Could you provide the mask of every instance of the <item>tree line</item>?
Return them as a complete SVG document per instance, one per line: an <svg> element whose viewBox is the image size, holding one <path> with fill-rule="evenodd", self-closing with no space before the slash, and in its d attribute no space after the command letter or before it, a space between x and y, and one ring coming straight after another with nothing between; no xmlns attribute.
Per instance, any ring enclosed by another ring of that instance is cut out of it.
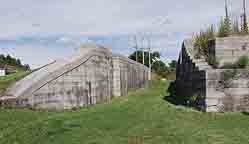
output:
<svg viewBox="0 0 249 144"><path fill-rule="evenodd" d="M171 73L174 73L176 69L176 64L178 63L174 60L170 62L167 66L160 58L160 53L156 51L151 53L151 57L150 59L152 66L152 72L154 72L159 75L165 78ZM137 54L138 62L142 64L143 64L143 51L139 50L134 52L128 57L131 59L135 61L136 61L136 56ZM145 62L144 65L148 67L149 67L149 52L145 51L144 54L144 58Z"/></svg>
<svg viewBox="0 0 249 144"><path fill-rule="evenodd" d="M18 67L16 68L21 68L26 70L30 70L30 66L27 64L22 64L21 60L19 59L17 59L9 55L6 55L6 56L2 54L0 54L0 65L1 67L5 67L6 65L13 66Z"/></svg>

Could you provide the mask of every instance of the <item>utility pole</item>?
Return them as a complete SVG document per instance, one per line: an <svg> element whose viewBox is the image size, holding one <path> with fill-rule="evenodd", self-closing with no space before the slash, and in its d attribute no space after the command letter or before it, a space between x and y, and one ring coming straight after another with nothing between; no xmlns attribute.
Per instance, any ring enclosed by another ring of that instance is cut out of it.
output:
<svg viewBox="0 0 249 144"><path fill-rule="evenodd" d="M151 75L152 71L151 73L151 65L152 67L151 62L151 40L152 39L148 38L148 45L149 59L149 79L150 81L152 77Z"/></svg>
<svg viewBox="0 0 249 144"><path fill-rule="evenodd" d="M136 58L136 62L138 62L138 47L137 36L135 34L134 38L135 44L135 49L136 51L135 50Z"/></svg>
<svg viewBox="0 0 249 144"><path fill-rule="evenodd" d="M145 57L144 44L144 37L142 37L142 48L141 46L142 51L143 63L144 66L145 64Z"/></svg>

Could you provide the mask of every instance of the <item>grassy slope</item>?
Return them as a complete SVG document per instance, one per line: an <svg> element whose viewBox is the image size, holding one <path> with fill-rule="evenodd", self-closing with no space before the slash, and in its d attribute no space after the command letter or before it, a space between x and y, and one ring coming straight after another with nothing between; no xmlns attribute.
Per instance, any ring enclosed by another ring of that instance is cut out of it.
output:
<svg viewBox="0 0 249 144"><path fill-rule="evenodd" d="M249 116L239 113L216 114L204 113L199 112L189 109L177 107L163 100L165 89L168 84L161 82L154 82L151 90L140 90L133 92L128 96L114 99L110 104L101 104L94 107L83 109L77 112L65 112L61 113L49 112L35 112L27 110L12 110L0 109L0 143L3 144L44 144L48 143L59 144L127 144L130 139L130 144L136 144L132 142L133 136L144 137L143 144L162 144L166 143L177 144L183 143L194 144L209 143L214 144L245 143L249 143Z"/></svg>
<svg viewBox="0 0 249 144"><path fill-rule="evenodd" d="M8 87L12 84L18 80L22 78L31 72L29 71L19 71L19 72L5 76L0 77L0 96L3 95L3 94L7 87Z"/></svg>

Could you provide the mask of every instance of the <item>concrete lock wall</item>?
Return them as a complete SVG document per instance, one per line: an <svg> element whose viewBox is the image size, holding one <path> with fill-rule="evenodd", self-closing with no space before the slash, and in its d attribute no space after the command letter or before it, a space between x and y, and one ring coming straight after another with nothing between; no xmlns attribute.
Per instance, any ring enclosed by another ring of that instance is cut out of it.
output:
<svg viewBox="0 0 249 144"><path fill-rule="evenodd" d="M55 110L69 109L83 107L97 104L98 103L108 102L115 96L127 95L128 91L132 88L139 88L143 86L148 78L149 69L146 67L140 64L122 56L113 55L109 49L94 45L83 45L80 49L79 54L67 60L59 60L54 62L31 74L15 84L15 85L8 89L7 96L16 98L15 105L22 107L31 107L37 109L50 109Z"/></svg>
<svg viewBox="0 0 249 144"><path fill-rule="evenodd" d="M249 110L249 72L248 70L240 69L218 69L214 70L210 70L206 71L206 111L211 112L225 112L229 111L230 112L237 111L248 112Z"/></svg>
<svg viewBox="0 0 249 144"><path fill-rule="evenodd" d="M114 78L114 84L113 82L114 90L114 95L117 96L122 96L127 95L129 90L143 87L146 82L148 79L148 75L149 69L143 65L127 58L119 55L114 55L113 58L113 62L114 74L113 72Z"/></svg>
<svg viewBox="0 0 249 144"><path fill-rule="evenodd" d="M249 36L232 36L230 37L220 38L216 38L215 41L215 45L214 50L216 58L219 60L221 66L222 65L228 63L232 63L236 62L239 58L239 57L244 56L244 55L249 56Z"/></svg>
<svg viewBox="0 0 249 144"><path fill-rule="evenodd" d="M193 40L185 40L183 43L182 49L178 60L177 71L176 78L177 76L176 85L177 97L184 98L188 98L192 96L197 96L200 100L196 106L198 108L204 111L209 112L219 112L244 111L249 112L249 73L248 69L214 69L208 65L204 58L195 59L195 52L193 44ZM218 58L223 59L221 63L233 62L237 60L240 56L248 54L247 50L247 46L245 46L245 43L249 42L248 36L244 37L234 37L220 38L216 39L215 43L211 45L209 51L216 55ZM233 50L237 50L235 56L230 53ZM234 60L231 60L233 56Z"/></svg>

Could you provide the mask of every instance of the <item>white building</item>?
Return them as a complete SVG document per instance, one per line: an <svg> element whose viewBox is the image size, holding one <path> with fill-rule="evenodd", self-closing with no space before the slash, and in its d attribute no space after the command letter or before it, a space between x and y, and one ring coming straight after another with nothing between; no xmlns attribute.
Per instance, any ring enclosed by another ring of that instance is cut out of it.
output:
<svg viewBox="0 0 249 144"><path fill-rule="evenodd" d="M0 76L5 76L6 74L6 70L4 68L0 68Z"/></svg>

